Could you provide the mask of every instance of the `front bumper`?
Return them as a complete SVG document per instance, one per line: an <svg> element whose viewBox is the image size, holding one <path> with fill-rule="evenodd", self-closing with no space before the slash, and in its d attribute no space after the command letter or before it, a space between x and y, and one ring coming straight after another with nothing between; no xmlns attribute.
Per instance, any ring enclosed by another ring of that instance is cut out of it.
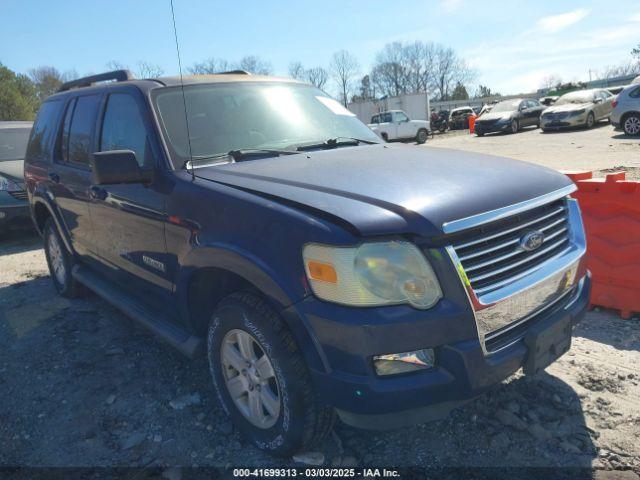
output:
<svg viewBox="0 0 640 480"><path fill-rule="evenodd" d="M19 229L24 229L32 227L32 223L29 208L28 201L21 198L16 198L8 192L2 191L0 194L0 231Z"/></svg>
<svg viewBox="0 0 640 480"><path fill-rule="evenodd" d="M548 130L567 128L578 127L586 125L587 113L575 116L549 117L541 116L540 124L541 128Z"/></svg>
<svg viewBox="0 0 640 480"><path fill-rule="evenodd" d="M474 128L476 133L484 134L488 133L492 133L505 132L510 130L510 121L505 123L501 122L491 123L485 123L476 121Z"/></svg>
<svg viewBox="0 0 640 480"><path fill-rule="evenodd" d="M429 370L386 378L377 377L372 371L358 373L354 371L348 372L332 369L328 372L311 371L312 379L322 401L335 407L344 422L359 428L386 429L426 422L444 417L451 411L499 383L522 367L527 358L527 348L524 343L524 337L528 329L541 324L552 325L569 317L574 325L581 320L588 306L591 281L588 273L562 300L527 321L526 328L507 346L487 356L478 338L447 343L435 347L437 367ZM349 360L352 356L368 357L368 353L381 349L379 343L385 343L389 351L402 351L424 345L419 339L438 337L447 334L436 329L427 334L430 327L428 320L426 326L409 322L396 323L392 331L388 324L364 325L356 329L309 313L307 319L316 332L331 365ZM330 339L343 339L351 345L351 351L343 352L341 346ZM443 324L461 321L454 310ZM466 317L466 323L474 323L473 318ZM313 299L308 299L308 303L320 303Z"/></svg>

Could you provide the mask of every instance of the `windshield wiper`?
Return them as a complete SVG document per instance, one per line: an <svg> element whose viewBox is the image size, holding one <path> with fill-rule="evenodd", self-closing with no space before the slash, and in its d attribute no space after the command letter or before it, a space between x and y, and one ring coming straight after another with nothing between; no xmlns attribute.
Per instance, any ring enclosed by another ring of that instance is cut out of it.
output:
<svg viewBox="0 0 640 480"><path fill-rule="evenodd" d="M248 157L270 155L275 156L297 154L300 152L293 150L263 149L251 148L246 148L242 149L236 149L228 152L211 155L194 156L191 160L186 160L183 165L183 169L198 164L230 163L243 160Z"/></svg>
<svg viewBox="0 0 640 480"><path fill-rule="evenodd" d="M296 148L297 151L304 151L322 148L328 149L332 148L336 148L340 146L344 146L364 144L379 144L380 142L352 137L342 136L330 138L324 141L301 145Z"/></svg>

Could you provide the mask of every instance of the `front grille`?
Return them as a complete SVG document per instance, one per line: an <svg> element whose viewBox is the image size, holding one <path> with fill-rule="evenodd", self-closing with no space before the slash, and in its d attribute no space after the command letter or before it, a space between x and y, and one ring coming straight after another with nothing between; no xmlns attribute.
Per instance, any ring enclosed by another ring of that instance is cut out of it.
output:
<svg viewBox="0 0 640 480"><path fill-rule="evenodd" d="M502 287L527 275L538 268L545 262L565 253L570 249L568 216L566 200L561 199L516 215L475 228L457 235L453 247L476 295L480 296ZM534 230L544 233L544 243L533 251L525 251L520 244L522 237L527 233Z"/></svg>
<svg viewBox="0 0 640 480"><path fill-rule="evenodd" d="M22 190L23 191L10 191L9 194L16 199L21 200L27 200L28 196L26 191Z"/></svg>
<svg viewBox="0 0 640 480"><path fill-rule="evenodd" d="M561 112L563 113L553 113L545 114L544 117L545 120L554 121L559 121L567 119L569 117L570 113L566 112Z"/></svg>

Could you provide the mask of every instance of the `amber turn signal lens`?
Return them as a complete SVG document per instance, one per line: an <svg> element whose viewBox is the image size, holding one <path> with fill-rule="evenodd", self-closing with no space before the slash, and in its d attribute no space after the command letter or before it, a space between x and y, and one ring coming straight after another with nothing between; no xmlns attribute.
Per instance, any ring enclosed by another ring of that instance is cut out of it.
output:
<svg viewBox="0 0 640 480"><path fill-rule="evenodd" d="M337 273L335 269L332 265L311 260L307 262L308 271L311 279L331 283L337 283Z"/></svg>

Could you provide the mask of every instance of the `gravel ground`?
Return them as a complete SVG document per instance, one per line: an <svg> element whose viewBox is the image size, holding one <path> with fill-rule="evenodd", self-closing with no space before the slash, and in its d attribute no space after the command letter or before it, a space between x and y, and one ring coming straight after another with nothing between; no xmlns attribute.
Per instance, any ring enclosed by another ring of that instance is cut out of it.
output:
<svg viewBox="0 0 640 480"><path fill-rule="evenodd" d="M515 135L505 134L490 134L480 137L469 135L468 130L449 132L443 135L437 134L424 145L430 147L449 148L503 156L536 163L560 170L574 171L579 170L595 170L612 169L623 166L629 170L628 179L640 179L640 139L628 137L614 130L610 124L601 121L593 130L575 129L557 132L544 133L539 129L527 128Z"/></svg>
<svg viewBox="0 0 640 480"><path fill-rule="evenodd" d="M68 301L57 296L48 275L39 237L15 235L0 241L0 466L142 466L151 467L248 465L255 466L295 465L293 461L273 459L247 444L225 417L215 400L204 360L192 362L162 344L97 297ZM444 467L577 467L628 470L623 478L636 479L640 468L640 320L621 320L611 312L593 312L576 329L572 350L546 372L532 378L517 374L495 389L439 422L388 432L364 432L337 423L333 433L314 454L328 466L378 465Z"/></svg>

